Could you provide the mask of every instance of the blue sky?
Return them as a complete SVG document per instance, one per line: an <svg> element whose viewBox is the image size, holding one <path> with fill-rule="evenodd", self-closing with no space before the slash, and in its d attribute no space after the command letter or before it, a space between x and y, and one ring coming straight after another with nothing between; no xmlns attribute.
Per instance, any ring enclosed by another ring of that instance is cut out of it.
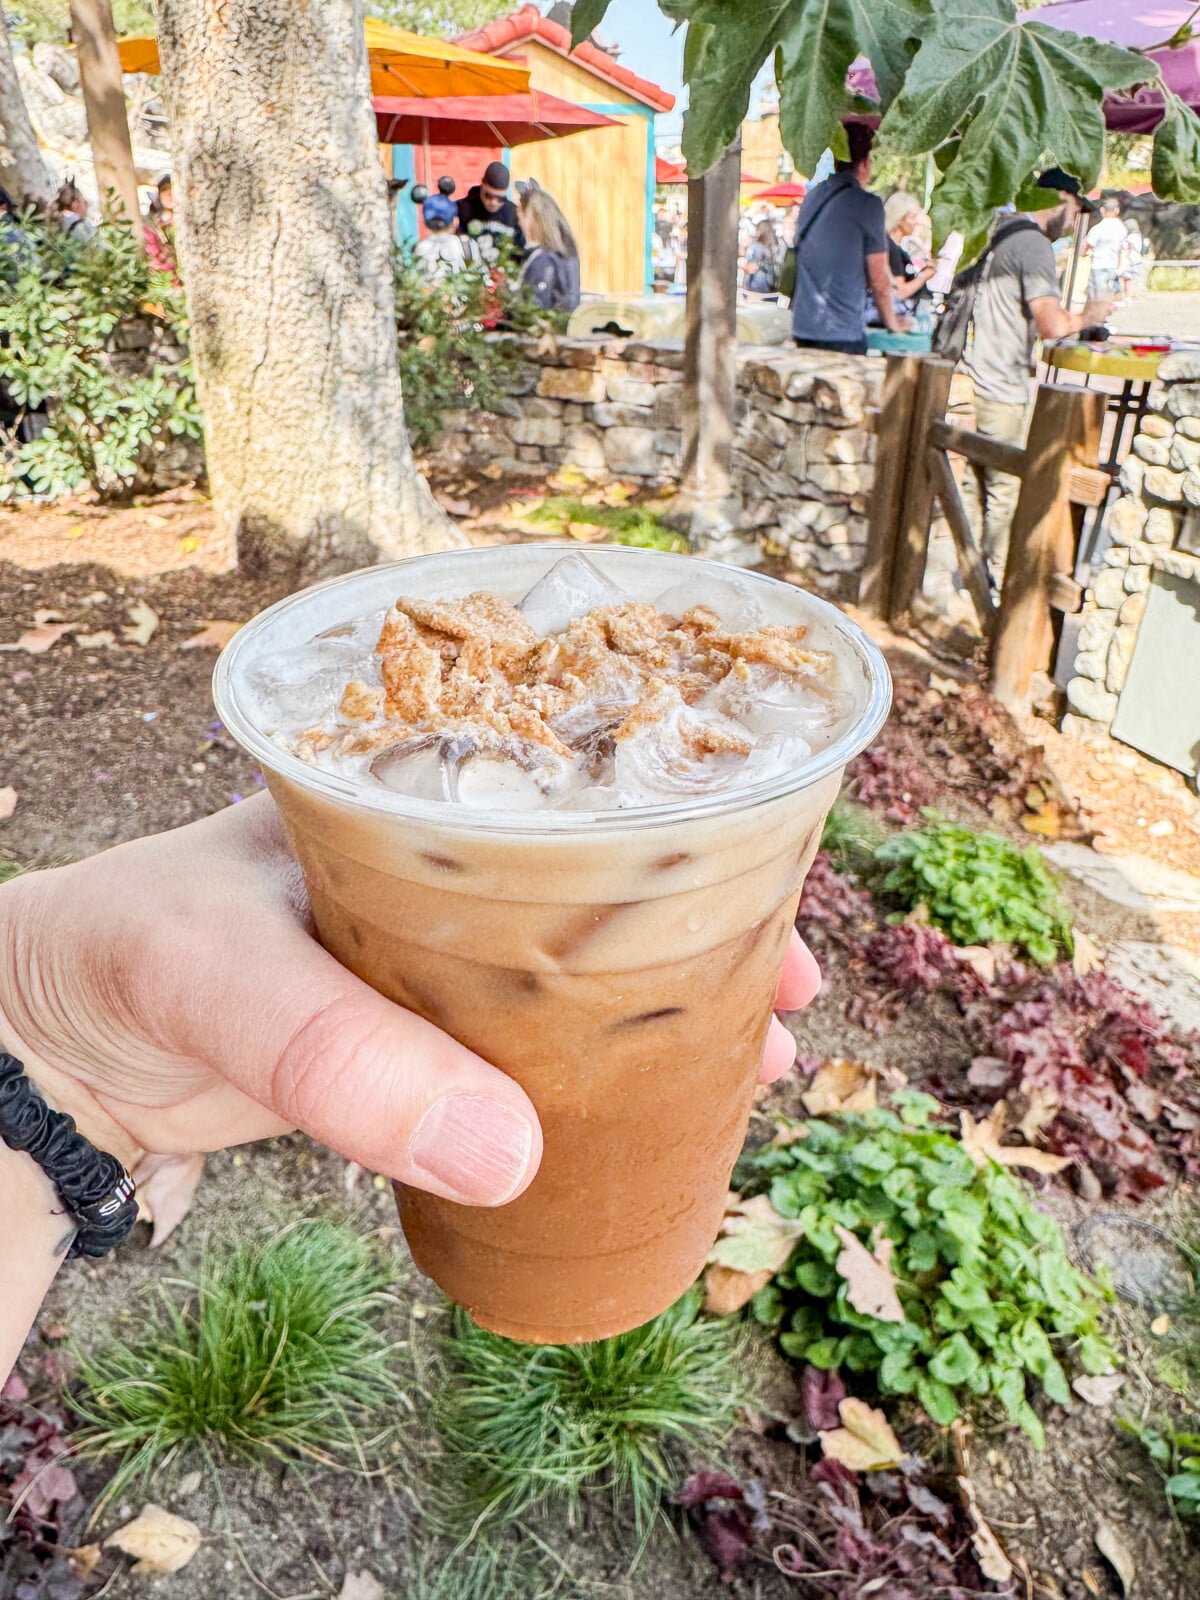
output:
<svg viewBox="0 0 1200 1600"><path fill-rule="evenodd" d="M685 99L682 82L683 32L674 33L672 24L663 16L654 0L613 0L600 31L603 38L619 45L621 63L676 94L678 103L675 112L658 115L657 128L660 144L678 142L682 121L681 110ZM760 88L771 76L769 68L762 74L751 98L751 115L755 114Z"/></svg>

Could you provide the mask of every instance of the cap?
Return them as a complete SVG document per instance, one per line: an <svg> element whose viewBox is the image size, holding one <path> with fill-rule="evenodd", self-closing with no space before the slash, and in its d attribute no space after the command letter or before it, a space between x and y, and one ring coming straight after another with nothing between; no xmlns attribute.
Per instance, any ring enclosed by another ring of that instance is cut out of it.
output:
<svg viewBox="0 0 1200 1600"><path fill-rule="evenodd" d="M423 202L422 213L427 225L437 228L448 227L457 216L457 207L451 198L441 193L430 194Z"/></svg>
<svg viewBox="0 0 1200 1600"><path fill-rule="evenodd" d="M1096 215L1099 211L1099 206L1083 192L1079 179L1068 173L1061 167L1055 166L1043 171L1036 181L1035 187L1044 188L1070 195L1076 199L1084 212L1090 215Z"/></svg>
<svg viewBox="0 0 1200 1600"><path fill-rule="evenodd" d="M509 168L501 162L493 161L487 167L483 175L483 184L494 190L507 192L511 179Z"/></svg>

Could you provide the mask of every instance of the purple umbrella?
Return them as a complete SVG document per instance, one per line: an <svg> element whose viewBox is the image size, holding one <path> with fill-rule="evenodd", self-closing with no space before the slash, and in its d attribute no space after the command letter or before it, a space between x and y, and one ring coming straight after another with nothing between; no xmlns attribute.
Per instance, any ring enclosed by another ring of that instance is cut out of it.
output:
<svg viewBox="0 0 1200 1600"><path fill-rule="evenodd" d="M1195 15L1195 0L1058 0L1023 14L1023 18L1129 48L1143 49L1162 44ZM1200 112L1200 39L1192 38L1176 49L1162 48L1150 52L1168 88L1194 109ZM1143 88L1128 94L1110 94L1105 101L1105 118L1110 130L1132 133L1150 133L1162 118L1162 97L1155 89ZM878 98L870 63L861 58L850 70L849 80L852 91L872 99Z"/></svg>

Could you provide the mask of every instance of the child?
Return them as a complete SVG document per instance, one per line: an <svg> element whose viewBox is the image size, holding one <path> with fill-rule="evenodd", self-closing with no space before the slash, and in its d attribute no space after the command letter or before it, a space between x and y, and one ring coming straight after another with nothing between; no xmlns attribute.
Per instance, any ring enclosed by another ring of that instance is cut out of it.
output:
<svg viewBox="0 0 1200 1600"><path fill-rule="evenodd" d="M454 201L447 195L439 192L428 195L422 205L422 214L428 233L415 247L415 259L432 282L439 282L477 260L472 241L458 234L458 213Z"/></svg>

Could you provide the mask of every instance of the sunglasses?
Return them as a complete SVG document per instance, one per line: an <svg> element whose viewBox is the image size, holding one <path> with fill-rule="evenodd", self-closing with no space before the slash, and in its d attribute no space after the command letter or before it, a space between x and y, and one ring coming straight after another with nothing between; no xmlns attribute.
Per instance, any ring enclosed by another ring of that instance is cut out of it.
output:
<svg viewBox="0 0 1200 1600"><path fill-rule="evenodd" d="M506 191L494 190L485 186L481 188L481 198L486 201L504 202L507 197Z"/></svg>

